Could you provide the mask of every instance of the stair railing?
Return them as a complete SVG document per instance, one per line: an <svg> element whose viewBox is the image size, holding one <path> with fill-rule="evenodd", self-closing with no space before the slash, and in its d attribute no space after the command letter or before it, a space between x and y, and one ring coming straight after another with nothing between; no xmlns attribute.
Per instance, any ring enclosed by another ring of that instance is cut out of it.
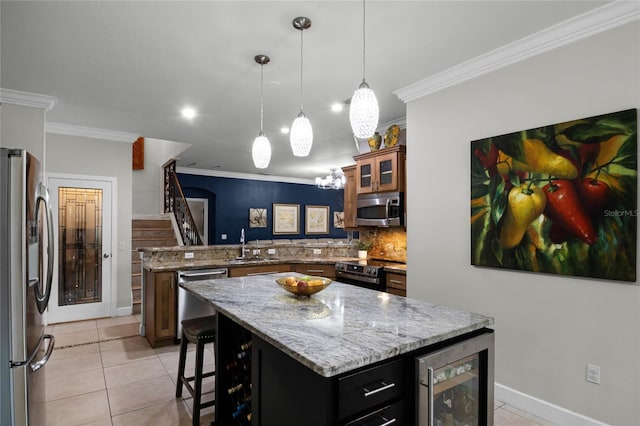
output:
<svg viewBox="0 0 640 426"><path fill-rule="evenodd" d="M185 246L204 245L201 238L178 179L177 177L175 160L172 160L164 165L164 209L165 213L173 213L183 242Z"/></svg>

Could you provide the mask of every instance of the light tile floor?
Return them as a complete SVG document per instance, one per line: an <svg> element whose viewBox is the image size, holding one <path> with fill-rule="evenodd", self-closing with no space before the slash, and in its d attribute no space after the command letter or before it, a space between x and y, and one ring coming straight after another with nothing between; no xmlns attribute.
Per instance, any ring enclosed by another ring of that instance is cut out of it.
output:
<svg viewBox="0 0 640 426"><path fill-rule="evenodd" d="M174 426L191 425L191 397L185 389L182 398L175 398L179 345L152 349L144 338L138 335L139 315L52 325L47 328L55 337L56 347L46 369L47 425L136 426L143 425ZM549 422L501 402L495 402L495 426L554 426ZM213 407L202 410L201 425L209 425L214 418ZM207 347L205 355L205 370L214 368L213 347ZM186 368L195 364L195 346L190 345ZM213 390L214 378L206 378L204 392ZM193 367L187 374L193 375Z"/></svg>

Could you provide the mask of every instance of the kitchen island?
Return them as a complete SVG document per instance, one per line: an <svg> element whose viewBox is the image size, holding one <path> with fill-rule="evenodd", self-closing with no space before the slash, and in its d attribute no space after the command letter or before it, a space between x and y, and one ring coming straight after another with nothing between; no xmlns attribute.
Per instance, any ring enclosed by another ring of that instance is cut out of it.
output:
<svg viewBox="0 0 640 426"><path fill-rule="evenodd" d="M443 348L479 334L491 332L493 318L335 282L326 289L308 298L298 298L286 292L275 283L275 279L292 274L278 274L189 282L180 285L199 298L212 304L217 312L218 337L216 347L216 419L223 424L296 425L367 424L357 421L391 405L400 420L398 424L414 424L416 413L416 356ZM372 397L361 401L359 396L349 394L363 380L367 386L376 381L376 375L391 377L374 391ZM493 378L487 387L493 387Z"/></svg>

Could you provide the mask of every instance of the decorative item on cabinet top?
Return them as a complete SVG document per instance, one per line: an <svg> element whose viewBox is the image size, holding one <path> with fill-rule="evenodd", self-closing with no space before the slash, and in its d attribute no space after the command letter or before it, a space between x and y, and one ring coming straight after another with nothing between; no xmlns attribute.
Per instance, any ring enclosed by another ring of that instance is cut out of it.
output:
<svg viewBox="0 0 640 426"><path fill-rule="evenodd" d="M389 127L386 132L384 138L384 143L385 147L390 147L395 146L398 142L401 130L399 126L400 125L394 124Z"/></svg>
<svg viewBox="0 0 640 426"><path fill-rule="evenodd" d="M382 141L382 136L378 133L380 132L375 132L373 136L371 136L368 140L368 144L369 146L371 151L375 151L379 149L380 149Z"/></svg>

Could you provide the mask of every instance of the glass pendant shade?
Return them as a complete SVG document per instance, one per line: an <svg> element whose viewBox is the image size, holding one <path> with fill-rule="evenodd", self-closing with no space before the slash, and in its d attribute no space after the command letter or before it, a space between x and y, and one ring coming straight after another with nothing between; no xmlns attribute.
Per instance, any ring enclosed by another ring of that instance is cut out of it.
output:
<svg viewBox="0 0 640 426"><path fill-rule="evenodd" d="M252 156L254 164L256 168L261 169L267 168L270 162L271 154L271 148L270 143L267 137L261 132L260 132L253 142L252 151Z"/></svg>
<svg viewBox="0 0 640 426"><path fill-rule="evenodd" d="M377 99L374 93L369 87L367 83L363 80L359 87L355 92L351 100L349 115L352 131L355 137L360 139L372 137L378 125L379 115L379 108Z"/></svg>
<svg viewBox="0 0 640 426"><path fill-rule="evenodd" d="M301 110L297 117L292 124L290 134L290 143L294 156L300 157L304 157L309 155L312 146L313 138L313 132L311 124L309 120Z"/></svg>

